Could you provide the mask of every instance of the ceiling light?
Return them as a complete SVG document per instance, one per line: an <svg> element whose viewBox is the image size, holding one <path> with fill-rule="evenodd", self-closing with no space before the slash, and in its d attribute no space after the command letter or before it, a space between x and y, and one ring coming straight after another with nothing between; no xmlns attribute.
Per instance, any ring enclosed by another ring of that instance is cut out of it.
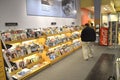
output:
<svg viewBox="0 0 120 80"><path fill-rule="evenodd" d="M63 0L57 0L61 2Z"/></svg>
<svg viewBox="0 0 120 80"><path fill-rule="evenodd" d="M78 12L75 10L73 10L73 14L76 14Z"/></svg>
<svg viewBox="0 0 120 80"><path fill-rule="evenodd" d="M104 10L108 10L105 8L104 6Z"/></svg>

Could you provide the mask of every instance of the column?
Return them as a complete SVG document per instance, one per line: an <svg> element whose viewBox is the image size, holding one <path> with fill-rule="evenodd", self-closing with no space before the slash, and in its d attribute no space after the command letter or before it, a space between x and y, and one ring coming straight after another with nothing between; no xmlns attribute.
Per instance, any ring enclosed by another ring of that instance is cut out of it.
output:
<svg viewBox="0 0 120 80"><path fill-rule="evenodd" d="M94 0L94 25L95 23L94 28L96 31L96 42L99 42L99 36L100 24L101 12L101 0Z"/></svg>
<svg viewBox="0 0 120 80"><path fill-rule="evenodd" d="M100 17L101 13L101 0L94 0L94 17L95 27L96 29L96 25L99 25L100 27L100 21L101 15Z"/></svg>

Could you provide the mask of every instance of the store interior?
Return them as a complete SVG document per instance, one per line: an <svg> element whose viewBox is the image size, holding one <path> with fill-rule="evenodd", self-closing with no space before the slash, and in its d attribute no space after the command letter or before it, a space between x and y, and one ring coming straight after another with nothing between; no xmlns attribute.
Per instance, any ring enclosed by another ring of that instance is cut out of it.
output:
<svg viewBox="0 0 120 80"><path fill-rule="evenodd" d="M100 8L99 23L100 24L96 25L96 20L95 16L96 14L94 10L94 0L41 0L34 1L32 0L1 0L0 3L0 26L1 40L0 53L2 53L0 56L1 64L0 66L2 67L0 71L4 73L0 73L3 76L0 76L0 80L24 80L49 67L71 54L74 54L74 52L82 48L80 35L82 30L82 26L86 24L87 23L93 23L94 28L96 31L97 37L97 43L98 45L100 41L100 29L103 27L108 29L106 37L107 35L106 43L99 44L101 45L109 46L116 45L114 44L119 45L120 43L120 0L101 0ZM65 4L68 3L70 4Z"/></svg>

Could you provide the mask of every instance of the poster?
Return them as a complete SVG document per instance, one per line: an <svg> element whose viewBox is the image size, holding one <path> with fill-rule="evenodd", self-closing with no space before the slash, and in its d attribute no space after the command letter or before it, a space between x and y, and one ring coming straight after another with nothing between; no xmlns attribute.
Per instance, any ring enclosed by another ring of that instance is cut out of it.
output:
<svg viewBox="0 0 120 80"><path fill-rule="evenodd" d="M28 0L26 1L27 15L32 16L45 16L56 17L71 18L76 18L76 12L77 14L76 9L76 1L78 0Z"/></svg>
<svg viewBox="0 0 120 80"><path fill-rule="evenodd" d="M108 28L102 27L100 29L100 45L108 45Z"/></svg>
<svg viewBox="0 0 120 80"><path fill-rule="evenodd" d="M76 15L76 0L62 0L62 17L69 17L74 18Z"/></svg>

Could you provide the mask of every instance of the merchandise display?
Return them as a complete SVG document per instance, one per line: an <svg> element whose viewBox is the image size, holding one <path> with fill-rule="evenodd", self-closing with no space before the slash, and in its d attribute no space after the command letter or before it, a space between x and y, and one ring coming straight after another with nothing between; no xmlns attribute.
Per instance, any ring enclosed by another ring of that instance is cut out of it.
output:
<svg viewBox="0 0 120 80"><path fill-rule="evenodd" d="M37 38L44 35L43 34L43 33L41 29L28 29L24 30L14 30L2 31L1 35L3 40L5 41L9 41L22 40L29 38Z"/></svg>
<svg viewBox="0 0 120 80"><path fill-rule="evenodd" d="M47 37L46 44L48 47L51 47L59 44L62 43L69 41L69 37L65 36L65 34L63 34L55 36Z"/></svg>
<svg viewBox="0 0 120 80"><path fill-rule="evenodd" d="M51 34L46 33L47 37L46 41L46 45L48 49L48 52L46 54L50 59L51 63L53 63L57 61L58 60L60 60L64 55L64 57L76 49L81 46L80 43L81 39L80 41L80 35L81 31L80 27L76 26L70 26L72 27L68 26L63 26L63 28L56 28L56 27L54 28L49 28L48 31L46 30L48 32L52 29L54 34L51 33ZM54 30L55 29L57 30Z"/></svg>
<svg viewBox="0 0 120 80"><path fill-rule="evenodd" d="M69 52L70 48L68 51L68 49L70 45L66 44L63 44L63 45L55 47L56 48L50 49L49 50L46 55L49 56L50 59L53 60L58 57L68 52Z"/></svg>
<svg viewBox="0 0 120 80"><path fill-rule="evenodd" d="M73 40L79 38L80 38L80 32L76 32L78 31L74 32L73 32L71 36L71 37Z"/></svg>
<svg viewBox="0 0 120 80"><path fill-rule="evenodd" d="M2 50L5 55L7 60L8 60L8 63L10 63L11 67L6 67L7 72L11 75L12 78L17 79L24 79L43 69L51 64L52 64L60 60L71 53L77 49L81 47L80 41L81 42L80 36L81 30L79 26L64 26L62 27L50 27L41 29L35 29L17 30L13 30L5 31L1 33L2 38L7 44L11 44L12 46L10 49L6 50Z"/></svg>

